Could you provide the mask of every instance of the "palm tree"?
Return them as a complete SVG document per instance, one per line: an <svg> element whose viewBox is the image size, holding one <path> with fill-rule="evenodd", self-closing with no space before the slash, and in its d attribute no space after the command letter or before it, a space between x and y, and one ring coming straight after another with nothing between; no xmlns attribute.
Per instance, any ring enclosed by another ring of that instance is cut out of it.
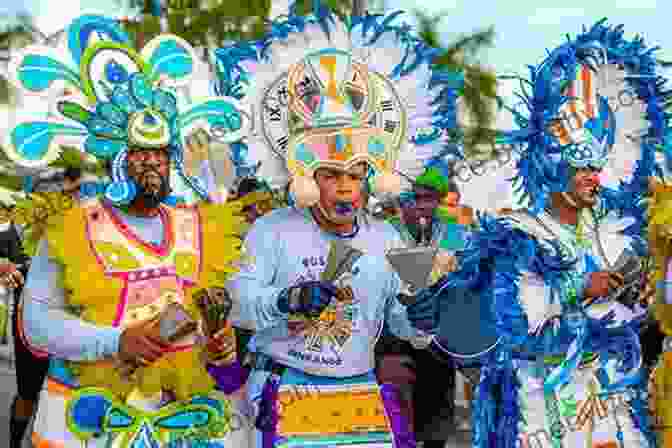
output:
<svg viewBox="0 0 672 448"><path fill-rule="evenodd" d="M361 16L365 10L365 6L366 0L320 0L320 2L328 7L338 15L342 17L349 14L357 15L358 12ZM297 13L302 14L308 14L313 12L315 0L295 0L294 5Z"/></svg>
<svg viewBox="0 0 672 448"><path fill-rule="evenodd" d="M484 149L489 152L495 142L496 133L493 128L496 112L492 106L496 103L496 75L478 63L477 56L482 49L493 44L495 34L493 27L464 36L447 46L441 42L439 28L440 24L450 13L444 12L433 15L429 15L416 9L413 13L418 23L418 34L429 46L441 49L443 53L433 61L436 66L451 71L464 73L464 85L462 91L463 104L472 117L468 126L458 137L464 138L466 155L476 157L483 156Z"/></svg>
<svg viewBox="0 0 672 448"><path fill-rule="evenodd" d="M272 0L166 0L164 4L159 4L160 0L139 0L135 5L140 12L137 17L127 20L125 26L139 47L159 33L168 32L182 37L195 46L209 47L221 45L227 39L251 39L264 32ZM129 0L116 0L120 5Z"/></svg>
<svg viewBox="0 0 672 448"><path fill-rule="evenodd" d="M33 41L32 33L33 25L32 18L26 14L20 14L13 18L12 23L0 28L0 65L4 67L9 62L11 50L18 47L22 47ZM5 70L0 70L0 104L7 104L11 98L11 89L7 80L1 73Z"/></svg>

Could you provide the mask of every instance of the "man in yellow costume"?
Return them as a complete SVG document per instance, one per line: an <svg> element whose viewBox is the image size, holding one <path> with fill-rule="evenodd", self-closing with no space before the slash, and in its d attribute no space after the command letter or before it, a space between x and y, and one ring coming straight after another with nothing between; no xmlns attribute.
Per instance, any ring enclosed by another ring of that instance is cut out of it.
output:
<svg viewBox="0 0 672 448"><path fill-rule="evenodd" d="M670 405L670 387L672 379L672 294L669 286L672 278L672 211L670 199L672 198L672 186L657 179L651 178L650 183L651 200L649 206L649 226L648 231L649 243L654 262L653 275L650 276L650 289L656 293L652 306L661 331L665 336L663 343L663 353L652 375L651 401L659 439L659 447L664 448L672 447L672 409Z"/></svg>
<svg viewBox="0 0 672 448"><path fill-rule="evenodd" d="M187 82L197 62L190 46L176 36L159 36L138 53L116 22L99 16L81 16L68 29L70 55L79 68L79 74L44 48L31 49L12 63L14 79L23 89L35 93L47 92L60 78L80 92L57 100L58 119L21 123L10 133L6 154L18 165L40 170L58 158L61 139L69 136L84 154L111 161L112 179L101 196L91 198L50 219L30 268L21 319L23 336L32 351L50 353L52 362L35 421L33 441L36 446L53 448L88 447L176 447L180 446L241 447L247 442L232 430L232 404L225 394L238 389L244 380L236 360L232 329L226 324L227 302L223 285L240 253L240 234L244 223L239 206L207 203L211 196L199 180L184 173L183 148L196 151L210 145L206 128L217 126L227 143L233 142L244 120L232 103L219 98L185 106L174 87ZM172 172L206 202L193 207L181 205L179 199L170 195ZM194 129L200 130L183 140L183 134Z"/></svg>

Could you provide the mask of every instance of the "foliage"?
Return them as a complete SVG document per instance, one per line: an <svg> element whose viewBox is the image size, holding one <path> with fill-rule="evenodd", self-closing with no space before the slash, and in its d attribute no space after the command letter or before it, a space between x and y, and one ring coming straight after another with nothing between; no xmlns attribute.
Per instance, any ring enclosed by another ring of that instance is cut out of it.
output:
<svg viewBox="0 0 672 448"><path fill-rule="evenodd" d="M102 160L90 161L84 159L81 151L76 148L67 146L62 146L62 152L58 160L51 164L54 168L78 168L85 172L101 177L105 176L107 173L106 165Z"/></svg>
<svg viewBox="0 0 672 448"><path fill-rule="evenodd" d="M475 124L464 132L465 150L469 156L480 152L477 147L484 144L491 145L495 143L496 133L493 128L496 115L491 106L496 97L496 74L482 66L477 61L478 54L483 48L492 46L495 35L493 27L466 35L446 46L441 41L439 28L442 21L448 16L450 12L444 12L432 15L416 9L413 13L418 23L418 35L429 45L442 50L442 54L435 59L435 64L449 71L460 72L464 74L464 85L462 93L465 107L471 112L475 120Z"/></svg>
<svg viewBox="0 0 672 448"><path fill-rule="evenodd" d="M20 191L23 187L23 178L19 176L16 176L8 174L0 174L0 187L12 191Z"/></svg>
<svg viewBox="0 0 672 448"><path fill-rule="evenodd" d="M0 27L0 52L4 53L10 51L12 47L18 46L22 42L29 43L33 40L31 30L33 29L32 18L26 14L18 14L12 22ZM4 77L0 75L0 104L5 104L9 102L11 90L8 80Z"/></svg>
<svg viewBox="0 0 672 448"><path fill-rule="evenodd" d="M351 13L353 10L354 5L357 0L321 0L321 3L331 9L335 14L341 18ZM306 15L312 13L314 8L314 0L296 0L293 4L296 13L300 15Z"/></svg>
<svg viewBox="0 0 672 448"><path fill-rule="evenodd" d="M140 48L151 38L162 32L169 32L185 39L193 45L208 47L220 45L227 40L253 39L263 34L271 5L271 0L169 0L167 7L162 13L167 22L167 29L162 30L161 18L154 14L152 0L143 0L142 14L138 17L125 23L125 27L132 36Z"/></svg>

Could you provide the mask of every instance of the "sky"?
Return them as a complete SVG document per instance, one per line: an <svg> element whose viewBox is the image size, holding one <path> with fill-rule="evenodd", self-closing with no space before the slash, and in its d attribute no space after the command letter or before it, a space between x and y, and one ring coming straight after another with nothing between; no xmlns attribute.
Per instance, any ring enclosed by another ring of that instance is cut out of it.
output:
<svg viewBox="0 0 672 448"><path fill-rule="evenodd" d="M446 30L443 35L447 43L465 33L491 26L495 26L496 40L494 47L484 52L484 61L495 68L498 73L523 72L527 64L537 63L543 59L546 48L550 49L563 42L567 33L574 35L580 31L583 25L589 26L606 16L612 24L624 24L628 35L643 33L650 44L662 46L660 57L667 57L672 60L672 35L669 31L669 19L672 15L672 2L652 0L574 0L533 2L528 0L384 0L387 8L409 11L418 8L430 13L445 11L449 14L441 26ZM47 33L59 30L81 10L104 4L109 13L119 9L113 0L67 0L56 2L52 0L7 0L0 8L0 14L5 13L13 14L21 10L29 11L36 16L39 26Z"/></svg>
<svg viewBox="0 0 672 448"><path fill-rule="evenodd" d="M663 47L658 57L672 57L672 34L669 29L669 18L672 14L672 2L651 0L566 0L562 1L488 0L387 0L387 8L411 11L416 8L431 12L445 11L449 14L442 24L444 40L449 42L466 33L476 30L494 26L496 34L496 43L484 55L484 59L500 73L524 71L527 64L536 64L543 60L546 49L552 49L565 41L567 34L575 35L581 32L582 26L589 26L606 16L611 24L624 24L627 37L640 33L645 36L645 42Z"/></svg>

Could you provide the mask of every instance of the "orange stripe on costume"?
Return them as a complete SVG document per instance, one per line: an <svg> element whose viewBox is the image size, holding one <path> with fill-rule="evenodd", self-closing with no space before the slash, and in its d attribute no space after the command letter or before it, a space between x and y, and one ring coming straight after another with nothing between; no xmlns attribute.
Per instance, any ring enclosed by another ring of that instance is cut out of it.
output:
<svg viewBox="0 0 672 448"><path fill-rule="evenodd" d="M558 121L553 123L549 126L550 131L553 133L558 140L561 145L566 145L570 143L569 136L570 135L565 123L562 121Z"/></svg>
<svg viewBox="0 0 672 448"><path fill-rule="evenodd" d="M60 395L69 398L72 394L72 389L67 386L60 383L49 378L46 380L46 385L48 392Z"/></svg>
<svg viewBox="0 0 672 448"><path fill-rule="evenodd" d="M32 442L34 448L64 448L64 445L60 444L61 443L52 442L42 438L41 436L36 433L33 433L31 438Z"/></svg>
<svg viewBox="0 0 672 448"><path fill-rule="evenodd" d="M578 103L578 96L577 91L582 86L578 85L581 81L577 78L569 84L568 88L568 92L567 96L570 98L567 103L567 107L569 108L569 119L576 121L573 123L571 123L572 128L581 128L583 125L581 114L579 112L577 107Z"/></svg>
<svg viewBox="0 0 672 448"><path fill-rule="evenodd" d="M585 111L588 118L592 118L595 117L595 101L593 89L593 74L588 67L582 65L582 70L581 75L583 87L583 101L585 105Z"/></svg>

